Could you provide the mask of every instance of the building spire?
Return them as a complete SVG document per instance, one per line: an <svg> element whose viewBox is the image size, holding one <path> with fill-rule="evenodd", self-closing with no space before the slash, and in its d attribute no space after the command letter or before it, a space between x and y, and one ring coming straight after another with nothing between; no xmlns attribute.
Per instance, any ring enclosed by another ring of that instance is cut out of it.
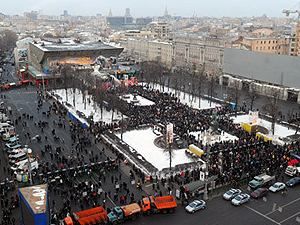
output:
<svg viewBox="0 0 300 225"><path fill-rule="evenodd" d="M112 17L112 10L110 8L109 12L108 17Z"/></svg>
<svg viewBox="0 0 300 225"><path fill-rule="evenodd" d="M164 13L164 17L168 17L169 16L167 7L166 5Z"/></svg>

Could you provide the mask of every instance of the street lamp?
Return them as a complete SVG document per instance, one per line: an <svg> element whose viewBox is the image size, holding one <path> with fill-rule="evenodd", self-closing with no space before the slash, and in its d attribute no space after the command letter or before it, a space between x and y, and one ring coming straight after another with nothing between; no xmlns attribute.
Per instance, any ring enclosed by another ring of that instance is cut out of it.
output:
<svg viewBox="0 0 300 225"><path fill-rule="evenodd" d="M208 146L207 149L207 159L205 169L205 186L203 198L204 200L208 200L208 179L209 173L210 157L210 146Z"/></svg>
<svg viewBox="0 0 300 225"><path fill-rule="evenodd" d="M30 155L32 154L32 150L30 148L26 148L24 152L27 154L28 160L28 172L30 185L31 185L33 184L32 179L31 168Z"/></svg>

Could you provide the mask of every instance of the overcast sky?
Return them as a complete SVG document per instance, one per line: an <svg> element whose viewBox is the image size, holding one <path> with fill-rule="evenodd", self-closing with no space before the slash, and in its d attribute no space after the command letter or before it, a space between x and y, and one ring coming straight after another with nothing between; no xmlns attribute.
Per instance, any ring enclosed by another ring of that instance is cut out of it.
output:
<svg viewBox="0 0 300 225"><path fill-rule="evenodd" d="M198 16L217 16L215 17L228 16L236 17L243 16L259 16L265 14L269 16L282 16L281 9L299 9L300 7L299 0L1 0L0 12L11 15L16 14L21 14L25 11L37 10L41 10L42 14L55 15L60 15L64 9L68 10L69 14L76 15L95 15L99 13L103 15L107 15L110 8L114 16L125 14L125 8L130 8L132 16L137 17L156 16L163 15L166 5L170 15L191 16L194 14Z"/></svg>

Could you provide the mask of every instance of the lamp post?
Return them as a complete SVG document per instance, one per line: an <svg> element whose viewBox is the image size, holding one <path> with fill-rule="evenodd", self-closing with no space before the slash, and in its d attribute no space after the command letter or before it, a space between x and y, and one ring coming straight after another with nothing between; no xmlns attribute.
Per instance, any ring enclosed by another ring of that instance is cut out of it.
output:
<svg viewBox="0 0 300 225"><path fill-rule="evenodd" d="M205 186L203 198L204 200L208 200L208 180L209 172L210 156L210 146L208 146L207 149L207 160L205 168Z"/></svg>
<svg viewBox="0 0 300 225"><path fill-rule="evenodd" d="M28 160L28 172L30 185L32 185L33 184L32 179L31 168L30 155L32 152L33 151L29 148L26 148L25 153L27 154Z"/></svg>

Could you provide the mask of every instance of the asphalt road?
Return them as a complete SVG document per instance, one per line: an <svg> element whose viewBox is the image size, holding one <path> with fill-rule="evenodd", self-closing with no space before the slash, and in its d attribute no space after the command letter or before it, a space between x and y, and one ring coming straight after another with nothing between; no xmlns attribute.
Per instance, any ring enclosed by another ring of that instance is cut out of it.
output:
<svg viewBox="0 0 300 225"><path fill-rule="evenodd" d="M300 186L290 189L289 188L287 196L282 196L281 193L268 193L266 202L262 199L256 200L252 199L247 203L241 206L235 206L219 197L216 198L207 202L207 209L191 214L186 213L183 207L179 207L174 214L158 215L146 216L134 221L129 221L127 225L163 225L167 224L178 225L192 225L196 224L215 225L299 225L300 223L296 221L298 215L300 219ZM275 203L277 207L273 208Z"/></svg>

